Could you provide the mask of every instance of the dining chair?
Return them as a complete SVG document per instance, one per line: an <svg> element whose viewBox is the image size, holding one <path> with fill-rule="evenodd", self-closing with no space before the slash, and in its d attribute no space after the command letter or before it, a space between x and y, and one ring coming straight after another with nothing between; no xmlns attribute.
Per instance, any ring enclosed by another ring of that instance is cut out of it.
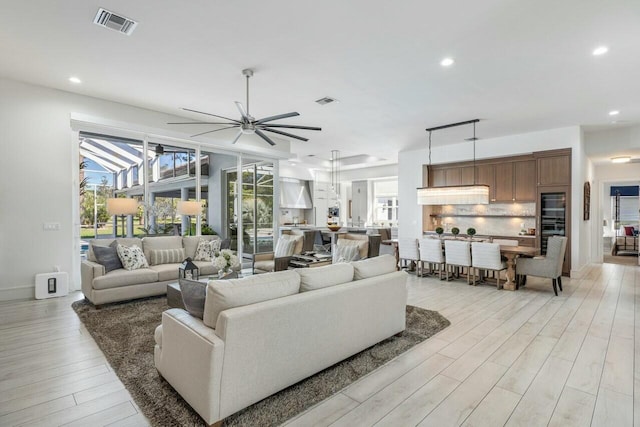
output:
<svg viewBox="0 0 640 427"><path fill-rule="evenodd" d="M473 273L473 282L475 286L475 273L477 269L481 279L482 277L481 270L491 271L496 272L497 288L500 289L500 271L505 270L507 267L505 262L501 260L500 248L500 244L496 243L489 243L473 242L471 245L471 254Z"/></svg>
<svg viewBox="0 0 640 427"><path fill-rule="evenodd" d="M426 262L429 268L429 273L433 275L433 265L437 266L440 280L442 280L442 272L446 265L442 247L442 242L440 239L428 238L421 238L419 247L420 263L421 269L424 275L424 263Z"/></svg>
<svg viewBox="0 0 640 427"><path fill-rule="evenodd" d="M403 261L408 262L408 266L410 267L412 262L416 264L417 274L421 273L420 272L419 265L420 258L418 242L418 239L412 238L400 238L398 241L398 246L400 265Z"/></svg>
<svg viewBox="0 0 640 427"><path fill-rule="evenodd" d="M496 243L500 245L509 246L518 246L519 244L518 240L506 239L492 239L492 243Z"/></svg>
<svg viewBox="0 0 640 427"><path fill-rule="evenodd" d="M561 280L562 270L567 243L567 237L559 236L553 236L548 238L547 247L547 251L545 257L527 258L519 258L516 263L516 274L521 277L520 281L523 286L526 282L526 276L529 275L538 277L551 278L555 295L558 296L558 288L562 291L562 284Z"/></svg>
<svg viewBox="0 0 640 427"><path fill-rule="evenodd" d="M467 282L469 285L469 280L471 264L470 242L466 241L452 240L445 240L446 275L446 279L449 280L449 275L450 267L453 267L455 276L456 271L459 278L460 270L461 269L467 268Z"/></svg>

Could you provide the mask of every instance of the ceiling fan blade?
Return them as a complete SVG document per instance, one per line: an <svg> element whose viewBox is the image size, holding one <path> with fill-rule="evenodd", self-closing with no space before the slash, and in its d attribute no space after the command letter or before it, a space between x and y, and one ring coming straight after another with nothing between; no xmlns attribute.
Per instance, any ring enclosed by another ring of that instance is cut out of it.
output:
<svg viewBox="0 0 640 427"><path fill-rule="evenodd" d="M273 128L287 128L294 129L309 130L320 131L323 129L319 127L305 126L290 125L278 124L270 124L268 125L264 125Z"/></svg>
<svg viewBox="0 0 640 427"><path fill-rule="evenodd" d="M190 136L192 137L200 136L202 135L211 133L228 129L237 127L240 125L232 125L234 126L223 127L225 128L216 129L209 131L204 132L193 135Z"/></svg>
<svg viewBox="0 0 640 427"><path fill-rule="evenodd" d="M167 122L167 124L171 125L175 125L194 124L205 124L224 125L235 125L235 123L215 122Z"/></svg>
<svg viewBox="0 0 640 427"><path fill-rule="evenodd" d="M261 130L257 129L255 130L255 134L257 134L259 136L272 146L274 146L277 144L271 140L268 136L264 134Z"/></svg>
<svg viewBox="0 0 640 427"><path fill-rule="evenodd" d="M246 122L250 122L251 121L243 106L240 102L236 101L235 102L235 103L237 107L239 112L240 112L241 116Z"/></svg>
<svg viewBox="0 0 640 427"><path fill-rule="evenodd" d="M260 124L276 120L278 120L291 117L299 116L300 114L296 112L289 112L291 113L287 113L268 117L258 120L254 123L259 124Z"/></svg>
<svg viewBox="0 0 640 427"><path fill-rule="evenodd" d="M235 144L239 139L242 135L243 134L240 130L234 139L231 144Z"/></svg>
<svg viewBox="0 0 640 427"><path fill-rule="evenodd" d="M186 111L198 113L220 118L236 123L241 123L240 121L226 117L209 113L204 112L190 109L186 108L181 108Z"/></svg>
<svg viewBox="0 0 640 427"><path fill-rule="evenodd" d="M304 141L308 141L308 139L303 137L298 136L285 132L284 132L266 127L261 127L262 130L271 132L300 140Z"/></svg>

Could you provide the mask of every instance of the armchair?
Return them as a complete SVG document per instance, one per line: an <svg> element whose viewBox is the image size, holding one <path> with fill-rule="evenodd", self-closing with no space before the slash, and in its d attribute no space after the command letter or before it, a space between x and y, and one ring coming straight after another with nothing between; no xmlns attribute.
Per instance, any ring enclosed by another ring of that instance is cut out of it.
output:
<svg viewBox="0 0 640 427"><path fill-rule="evenodd" d="M305 235L296 233L287 232L286 234L284 231L280 238L282 240L290 240L294 241L293 252L282 256L276 256L278 253L278 246L274 252L268 252L255 254L253 260L253 269L254 273L258 273L278 271L287 270L292 255L302 253L304 246L304 241Z"/></svg>
<svg viewBox="0 0 640 427"><path fill-rule="evenodd" d="M551 278L555 295L558 296L558 288L562 292L562 284L561 280L562 270L567 242L567 237L557 236L553 236L548 239L546 256L533 258L518 258L516 265L516 274L520 276L520 280L522 284L526 283L526 275L530 275L538 277Z"/></svg>

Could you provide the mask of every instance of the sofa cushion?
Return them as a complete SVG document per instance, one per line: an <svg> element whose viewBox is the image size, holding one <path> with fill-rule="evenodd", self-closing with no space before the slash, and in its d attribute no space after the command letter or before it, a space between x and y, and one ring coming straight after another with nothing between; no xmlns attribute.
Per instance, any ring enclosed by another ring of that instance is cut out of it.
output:
<svg viewBox="0 0 640 427"><path fill-rule="evenodd" d="M182 244L185 249L185 253L186 257L195 258L196 249L200 240L204 240L209 241L214 240L221 241L220 237L216 235L204 235L200 236L186 236L182 237Z"/></svg>
<svg viewBox="0 0 640 427"><path fill-rule="evenodd" d="M117 242L114 240L110 245L106 247L98 245L93 248L93 252L96 258L96 262L104 266L105 273L115 270L123 268L123 266L118 255L117 250Z"/></svg>
<svg viewBox="0 0 640 427"><path fill-rule="evenodd" d="M295 269L300 276L300 292L305 292L332 286L353 281L354 269L352 265L348 263L340 263L316 268L305 268Z"/></svg>
<svg viewBox="0 0 640 427"><path fill-rule="evenodd" d="M146 259L150 259L150 251L160 249L177 249L182 248L182 236L156 236L152 237L145 237L142 241L143 245L142 246Z"/></svg>
<svg viewBox="0 0 640 427"><path fill-rule="evenodd" d="M158 272L148 268L142 268L144 269L130 270L120 269L112 271L102 276L98 277L93 280L93 288L97 290L115 288L124 286L158 282Z"/></svg>
<svg viewBox="0 0 640 427"><path fill-rule="evenodd" d="M217 271L213 265L211 261L193 261L193 262L198 268L200 277L204 277L204 276L216 274L217 276Z"/></svg>
<svg viewBox="0 0 640 427"><path fill-rule="evenodd" d="M93 251L93 246L100 246L107 247L115 241L119 244L129 247L135 245L142 248L142 239L138 238L119 238L115 239L95 239L91 240L87 257L88 261L97 262L97 260Z"/></svg>
<svg viewBox="0 0 640 427"><path fill-rule="evenodd" d="M158 273L158 281L162 281L177 280L179 276L179 272L178 272L180 265L179 263L167 264L153 265L148 268Z"/></svg>
<svg viewBox="0 0 640 427"><path fill-rule="evenodd" d="M174 249L154 249L150 250L150 256L148 260L150 265L171 264L180 263L186 258L184 248L178 248Z"/></svg>
<svg viewBox="0 0 640 427"><path fill-rule="evenodd" d="M359 280L394 272L396 271L396 260L394 256L386 254L388 255L382 255L364 260L356 261L351 263L354 268L354 280Z"/></svg>
<svg viewBox="0 0 640 427"><path fill-rule="evenodd" d="M129 247L118 244L117 249L118 255L122 263L124 269L129 270L134 270L149 267L148 262L144 254L142 249L135 245Z"/></svg>
<svg viewBox="0 0 640 427"><path fill-rule="evenodd" d="M205 325L215 329L218 315L225 310L235 307L243 306L299 293L300 283L300 275L294 271L283 271L267 274L250 276L242 279L222 280L213 280L208 283L203 320Z"/></svg>

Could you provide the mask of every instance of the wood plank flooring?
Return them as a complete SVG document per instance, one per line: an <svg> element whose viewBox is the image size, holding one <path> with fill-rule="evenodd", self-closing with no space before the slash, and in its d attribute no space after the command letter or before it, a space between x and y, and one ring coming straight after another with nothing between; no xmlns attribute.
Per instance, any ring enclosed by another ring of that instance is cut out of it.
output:
<svg viewBox="0 0 640 427"><path fill-rule="evenodd" d="M290 421L287 426L535 426L615 426L640 425L640 380L640 277L640 267L608 264L594 264L585 269L580 279L563 279L564 293L555 298L549 281L530 278L525 289L516 292L498 291L491 285L468 286L465 281L445 282L432 278L409 277L408 303L440 312L452 322L450 327ZM148 423L70 307L71 301L83 297L79 292L68 297L39 301L0 302L0 426L144 426Z"/></svg>

